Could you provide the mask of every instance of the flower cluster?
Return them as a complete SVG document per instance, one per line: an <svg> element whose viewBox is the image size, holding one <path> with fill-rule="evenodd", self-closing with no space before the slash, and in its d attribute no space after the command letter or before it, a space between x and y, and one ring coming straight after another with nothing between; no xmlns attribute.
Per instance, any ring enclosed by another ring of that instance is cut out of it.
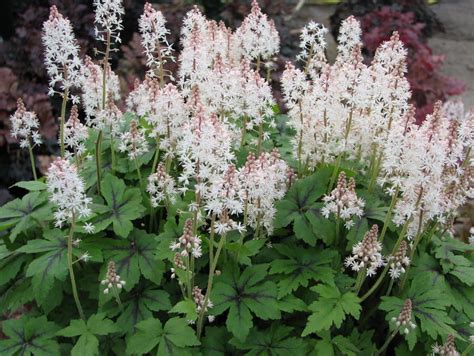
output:
<svg viewBox="0 0 474 356"><path fill-rule="evenodd" d="M400 277L401 274L405 273L406 269L410 264L410 259L406 255L408 246L407 241L403 240L394 255L387 258L390 267L389 274L392 279L396 279Z"/></svg>
<svg viewBox="0 0 474 356"><path fill-rule="evenodd" d="M138 125L136 120L132 120L130 124L130 130L120 135L120 143L118 147L120 152L127 152L130 160L134 160L148 152L149 148L144 129L138 129Z"/></svg>
<svg viewBox="0 0 474 356"><path fill-rule="evenodd" d="M188 219L185 223L183 234L177 241L172 243L170 247L172 251L178 251L182 257L187 257L191 255L195 258L199 258L202 254L201 245L201 239L197 236L193 234L192 220Z"/></svg>
<svg viewBox="0 0 474 356"><path fill-rule="evenodd" d="M182 257L180 253L175 253L173 261L173 266L175 266L170 269L171 271L171 279L177 278L176 277L176 269L185 271L186 269L186 267L182 259Z"/></svg>
<svg viewBox="0 0 474 356"><path fill-rule="evenodd" d="M457 350L456 348L455 339L454 335L450 334L448 336L444 345L440 346L437 344L433 345L432 349L433 353L434 354L438 354L441 356L459 356L460 354Z"/></svg>
<svg viewBox="0 0 474 356"><path fill-rule="evenodd" d="M11 125L11 133L12 137L20 139L20 147L25 148L34 145L39 145L42 143L40 134L38 130L39 128L39 122L37 118L35 113L27 111L23 102L20 98L17 101L17 109L14 114L10 117Z"/></svg>
<svg viewBox="0 0 474 356"><path fill-rule="evenodd" d="M326 41L325 37L328 31L325 27L312 21L310 21L303 29L300 38L300 47L301 51L297 56L297 60L303 61L305 64L305 71L308 73L313 73L320 69L325 65L326 61L325 49L326 47Z"/></svg>
<svg viewBox="0 0 474 356"><path fill-rule="evenodd" d="M193 291L192 289L192 294L196 308L196 309L198 316L201 312L208 313L208 310L212 308L213 304L209 298L206 302L205 298L204 294L203 296L201 289L198 286L194 286ZM214 319L214 316L210 315L209 314L208 318L211 323Z"/></svg>
<svg viewBox="0 0 474 356"><path fill-rule="evenodd" d="M123 288L123 287L126 283L116 272L116 266L114 261L109 261L107 272L105 279L101 281L101 284L106 286L107 287L103 290L104 294L108 294L111 290L119 289L119 290Z"/></svg>
<svg viewBox="0 0 474 356"><path fill-rule="evenodd" d="M323 200L325 204L321 211L324 217L328 218L331 213L336 215L336 217L345 221L345 225L348 229L354 224L353 217L355 216L360 217L362 216L365 203L361 198L357 197L355 190L355 180L351 177L348 183L344 170L339 175L337 185L331 192L329 195L324 196Z"/></svg>
<svg viewBox="0 0 474 356"><path fill-rule="evenodd" d="M174 60L172 53L173 52L172 47L168 42L166 37L169 33L169 30L165 27L166 21L162 13L154 9L150 3L145 3L144 8L144 12L139 20L139 29L142 40L141 43L144 48L147 61L147 65L150 69L149 74L153 76L157 74L156 70L160 71L161 81L163 78L163 67L169 59Z"/></svg>
<svg viewBox="0 0 474 356"><path fill-rule="evenodd" d="M270 153L261 153L257 159L252 152L249 154L246 162L239 172L242 192L240 194L244 201L244 208L247 215L249 226L259 231L264 227L270 234L273 230L273 222L276 211L274 206L274 202L282 198L287 191L288 183L288 178L292 174L286 162L281 159L277 150L274 150Z"/></svg>
<svg viewBox="0 0 474 356"><path fill-rule="evenodd" d="M78 109L76 105L73 105L71 109L69 120L66 122L64 132L64 139L66 146L73 150L77 156L81 156L86 150L85 146L85 142L88 137L88 132L87 127L80 122L78 114Z"/></svg>
<svg viewBox="0 0 474 356"><path fill-rule="evenodd" d="M416 328L416 324L412 322L412 303L411 299L406 299L404 303L403 307L398 317L393 317L392 320L396 325L397 327L402 329L403 333L408 334L410 331L410 329L414 329Z"/></svg>
<svg viewBox="0 0 474 356"><path fill-rule="evenodd" d="M365 270L368 277L373 276L378 268L384 265L384 260L381 253L382 249L381 243L378 240L378 226L374 224L371 228L365 235L362 241L353 246L352 251L352 256L347 257L345 261L345 266L355 271Z"/></svg>
<svg viewBox="0 0 474 356"><path fill-rule="evenodd" d="M54 89L58 83L63 92L64 91L76 85L79 77L79 71L81 67L81 62L79 58L79 47L74 35L70 21L59 13L57 8L53 5L50 9L49 19L44 23L43 28L42 40L45 48L45 64L50 79L49 83L50 87L49 95L54 94Z"/></svg>
<svg viewBox="0 0 474 356"><path fill-rule="evenodd" d="M448 108L443 109L441 103L437 103L433 113L428 116L421 126L410 126L409 130L398 130L404 134L399 135L399 148L391 153L392 157L397 155L389 165L384 165L382 171L385 176L382 184L387 180L400 190L401 196L396 205L393 220L396 225L409 224L407 235L410 240L426 227L428 221L436 220L442 224L446 223L455 212L473 192L472 187L473 178L472 163L468 153L474 141L474 115L470 113L456 117L452 114L453 110Z"/></svg>
<svg viewBox="0 0 474 356"><path fill-rule="evenodd" d="M51 165L48 171L47 178L47 186L50 197L50 201L58 207L54 215L56 222L56 226L61 227L66 222L74 222L76 218L86 218L90 216L92 212L90 206L92 199L86 196L85 191L85 185L82 179L78 174L76 166L65 159L57 158Z"/></svg>
<svg viewBox="0 0 474 356"><path fill-rule="evenodd" d="M177 143L182 134L184 123L188 121L188 110L185 104L182 94L174 84L168 83L162 89L159 81L155 78L147 77L143 83L138 83L136 87L130 94L127 100L127 105L130 110L134 110L139 116L145 116L145 120L151 129L149 136L159 142L159 149L165 151L167 157L172 158L175 154Z"/></svg>
<svg viewBox="0 0 474 356"><path fill-rule="evenodd" d="M239 223L235 221L229 216L234 215L241 214L243 210L242 198L239 196L241 184L239 180L238 173L235 166L231 163L228 167L223 176L217 176L215 180L212 182L207 195L205 198L205 209L211 214L215 214L218 219L214 230L219 234L223 234L231 230L237 229L242 233L246 228Z"/></svg>
<svg viewBox="0 0 474 356"><path fill-rule="evenodd" d="M87 125L101 129L105 126L104 122L100 121L98 117L104 105L103 80L103 69L98 65L93 63L90 57L86 56L84 61L84 65L81 68L81 78L82 100L86 116ZM112 72L110 66L106 66L106 99L118 100L120 97L118 76Z"/></svg>
<svg viewBox="0 0 474 356"><path fill-rule="evenodd" d="M175 182L173 178L167 173L164 165L161 162L157 167L156 172L150 175L148 178L147 192L150 194L151 204L154 207L158 207L160 203L164 202L167 204L176 202L177 191L175 187Z"/></svg>
<svg viewBox="0 0 474 356"><path fill-rule="evenodd" d="M98 40L103 42L112 41L119 43L121 42L120 37L120 32L123 28L122 23L122 17L125 12L123 7L122 0L94 0L95 14L95 34Z"/></svg>
<svg viewBox="0 0 474 356"><path fill-rule="evenodd" d="M266 14L263 14L256 0L253 0L251 12L244 20L239 28L237 29L236 34L239 38L243 51L244 57L249 60L260 59L268 59L279 51L280 42L278 33L276 29L273 21L268 19Z"/></svg>

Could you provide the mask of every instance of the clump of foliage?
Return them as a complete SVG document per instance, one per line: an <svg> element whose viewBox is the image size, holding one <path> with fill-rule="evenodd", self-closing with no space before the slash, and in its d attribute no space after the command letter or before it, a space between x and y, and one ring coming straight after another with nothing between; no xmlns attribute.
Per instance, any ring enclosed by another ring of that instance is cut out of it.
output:
<svg viewBox="0 0 474 356"><path fill-rule="evenodd" d="M7 318L1 325L0 355L34 354L45 355L151 354L166 355L216 354L381 355L395 350L399 356L433 351L444 355L472 350L472 246L455 239L449 231L457 209L472 195L474 116L457 103L438 104L421 126L416 125L406 74L406 51L397 33L379 47L370 66L362 61L360 23L352 16L342 22L336 63L328 63L325 56L325 27L310 22L301 33L299 66L288 62L281 83L289 115L281 115L273 99L266 63L278 52L280 39L274 24L253 1L251 11L236 30L205 18L196 7L183 20L180 54L174 54L163 14L147 3L138 23L148 74L126 98L127 108L123 113L115 103L121 99L119 80L110 65L110 56L119 46L124 9L120 0L95 0L95 33L99 44L96 59L82 56L70 22L53 5L42 32L50 95L61 99L59 142L60 154L51 164L46 177L15 184L27 194L0 208L0 310ZM12 135L29 154L32 172L36 179L34 148L42 144L38 116L21 99L11 119Z"/></svg>

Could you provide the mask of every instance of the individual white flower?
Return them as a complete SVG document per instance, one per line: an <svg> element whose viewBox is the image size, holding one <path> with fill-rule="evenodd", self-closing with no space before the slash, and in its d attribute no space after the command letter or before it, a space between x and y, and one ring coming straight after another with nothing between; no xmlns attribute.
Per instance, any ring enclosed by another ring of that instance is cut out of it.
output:
<svg viewBox="0 0 474 356"><path fill-rule="evenodd" d="M78 109L76 105L73 105L71 109L69 120L66 122L64 130L64 139L66 146L74 151L76 155L80 156L86 151L85 142L88 137L88 131L87 127L80 122L78 115Z"/></svg>
<svg viewBox="0 0 474 356"><path fill-rule="evenodd" d="M157 71L163 71L163 66L170 60L174 61L172 46L168 43L167 36L170 32L165 26L166 21L162 13L154 9L150 3L145 3L144 7L144 11L139 20L139 30L141 38L141 43L145 50L147 65L150 69L149 74L153 76L157 74Z"/></svg>
<svg viewBox="0 0 474 356"><path fill-rule="evenodd" d="M95 230L95 226L91 223L85 223L84 225L84 229L86 233L91 234L93 234Z"/></svg>
<svg viewBox="0 0 474 356"><path fill-rule="evenodd" d="M30 145L40 145L42 142L40 134L38 130L40 125L35 113L26 110L25 105L20 97L17 101L17 109L14 114L10 117L11 127L11 136L20 140L20 147L26 148Z"/></svg>
<svg viewBox="0 0 474 356"><path fill-rule="evenodd" d="M87 251L85 252L79 257L77 261L84 261L86 264L91 258L91 256Z"/></svg>
<svg viewBox="0 0 474 356"><path fill-rule="evenodd" d="M120 138L120 142L118 148L120 152L127 152L130 160L134 160L141 156L149 151L149 148L144 129L138 129L136 120L132 120L130 124L130 130L127 132L121 134Z"/></svg>
<svg viewBox="0 0 474 356"><path fill-rule="evenodd" d="M116 266L114 261L110 261L108 264L107 273L105 279L101 281L101 284L106 286L107 287L103 290L104 294L108 294L110 291L114 291L117 294L118 290L122 289L126 283L125 281L121 279L120 275L117 274L116 270Z"/></svg>
<svg viewBox="0 0 474 356"><path fill-rule="evenodd" d="M85 191L85 185L83 180L79 175L75 165L61 158L57 158L51 165L47 174L47 189L50 195L50 202L56 206L54 216L56 221L55 225L61 228L64 223L69 222L76 218L86 218L90 216L92 212L90 206L92 199L86 196Z"/></svg>
<svg viewBox="0 0 474 356"><path fill-rule="evenodd" d="M280 41L279 36L273 21L268 19L266 14L263 14L256 0L253 0L251 11L244 19L240 27L235 31L240 41L243 51L244 58L250 61L257 59L267 60L279 51Z"/></svg>
<svg viewBox="0 0 474 356"><path fill-rule="evenodd" d="M355 216L361 218L365 204L364 200L358 197L355 191L355 180L351 177L347 183L345 172L343 170L339 175L337 185L331 192L330 194L323 197L324 205L321 211L324 217L328 218L331 213L337 217L345 221L346 228L350 228L353 224L353 217Z"/></svg>
<svg viewBox="0 0 474 356"><path fill-rule="evenodd" d="M365 270L367 276L371 277L376 274L377 269L384 265L384 260L381 254L382 248L381 244L378 240L378 226L374 224L371 228L365 235L362 241L354 245L352 249L352 255L346 258L345 263L346 267L358 272L358 271Z"/></svg>
<svg viewBox="0 0 474 356"><path fill-rule="evenodd" d="M122 18L125 12L123 7L122 0L94 0L95 16L95 25L96 23L95 32L96 37L99 41L106 42L108 37L109 35L112 42L120 43L120 32L123 28L122 23Z"/></svg>
<svg viewBox="0 0 474 356"><path fill-rule="evenodd" d="M79 58L79 47L75 38L72 27L69 20L61 15L53 4L50 9L49 19L43 25L42 41L45 48L45 65L50 79L49 82L50 89L49 94L54 94L54 88L58 85L63 92L67 89L77 85L79 76L79 71L81 66L81 62Z"/></svg>

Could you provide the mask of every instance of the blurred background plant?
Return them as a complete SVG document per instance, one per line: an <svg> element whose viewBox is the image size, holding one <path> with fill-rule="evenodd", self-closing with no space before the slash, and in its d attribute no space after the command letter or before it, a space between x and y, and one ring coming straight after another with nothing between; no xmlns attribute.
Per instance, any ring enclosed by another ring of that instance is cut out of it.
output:
<svg viewBox="0 0 474 356"><path fill-rule="evenodd" d="M446 101L451 96L460 95L464 90L464 81L441 74L441 68L445 59L444 55L434 54L428 43L428 39L436 31L443 31L444 27L435 14L427 5L424 0L392 0L358 1L350 0L338 6L331 20L334 35L337 35L340 21L351 13L357 16L361 22L363 35L364 51L368 62L372 59L378 46L383 42L389 39L393 31L398 31L401 39L408 51L407 63L408 71L407 77L412 91L412 101L417 109L417 121L421 123L428 113L432 113L434 104L438 100Z"/></svg>

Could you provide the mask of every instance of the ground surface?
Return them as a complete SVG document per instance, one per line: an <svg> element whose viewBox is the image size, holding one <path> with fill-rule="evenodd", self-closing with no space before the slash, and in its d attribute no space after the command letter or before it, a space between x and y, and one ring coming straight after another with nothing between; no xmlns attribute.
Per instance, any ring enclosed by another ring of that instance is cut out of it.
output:
<svg viewBox="0 0 474 356"><path fill-rule="evenodd" d="M467 107L474 107L474 0L444 0L431 7L445 26L445 33L438 33L429 41L434 53L444 54L446 56L443 71L447 75L463 80L466 85L466 90L461 96L464 102Z"/></svg>

